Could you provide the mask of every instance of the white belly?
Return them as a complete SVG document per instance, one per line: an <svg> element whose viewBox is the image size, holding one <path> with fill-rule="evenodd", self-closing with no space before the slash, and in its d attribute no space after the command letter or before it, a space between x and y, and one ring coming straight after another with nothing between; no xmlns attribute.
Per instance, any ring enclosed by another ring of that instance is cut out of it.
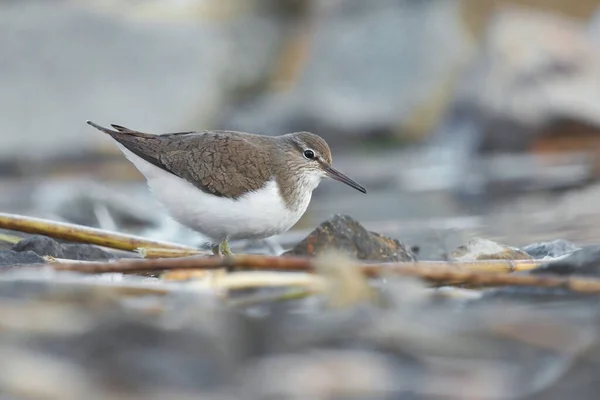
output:
<svg viewBox="0 0 600 400"><path fill-rule="evenodd" d="M277 183L273 180L268 182L264 187L257 191L245 195L236 200L220 197L205 193L195 187L190 183L153 165L132 153L121 145L117 144L126 157L131 161L146 178L150 189L158 200L164 205L171 216L178 222L208 237L217 243L226 238L231 240L242 239L255 239L266 238L289 230L300 218L304 214L311 198L311 191L306 191L298 207L294 210L289 210L281 197Z"/></svg>

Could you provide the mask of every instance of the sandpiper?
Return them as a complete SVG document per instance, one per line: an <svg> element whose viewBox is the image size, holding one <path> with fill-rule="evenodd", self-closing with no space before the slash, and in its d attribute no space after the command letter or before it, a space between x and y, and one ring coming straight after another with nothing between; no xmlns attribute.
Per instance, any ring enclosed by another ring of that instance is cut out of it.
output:
<svg viewBox="0 0 600 400"><path fill-rule="evenodd" d="M313 191L324 177L336 179L366 194L366 189L331 166L332 162L331 151L325 140L313 133L299 132L275 136L267 136L233 131L213 130L157 134L149 134L112 124L112 130L87 121L89 125L111 136L129 161L144 175L151 191L176 221L202 234L211 240L214 254L232 255L227 241L241 239L263 239L287 231L297 222L307 209Z"/></svg>

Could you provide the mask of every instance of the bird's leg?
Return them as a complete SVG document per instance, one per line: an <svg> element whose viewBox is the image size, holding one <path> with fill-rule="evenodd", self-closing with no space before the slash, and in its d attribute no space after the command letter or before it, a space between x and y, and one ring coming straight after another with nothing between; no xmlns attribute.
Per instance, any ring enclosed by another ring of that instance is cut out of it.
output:
<svg viewBox="0 0 600 400"><path fill-rule="evenodd" d="M212 251L215 256L232 256L233 254L230 249L228 244L228 240L227 239L223 239L219 244L214 245L211 247Z"/></svg>
<svg viewBox="0 0 600 400"><path fill-rule="evenodd" d="M223 239L220 243L212 246L212 250L213 254L217 257L225 257L233 255L229 248L227 239ZM223 274L227 274L228 272L232 272L230 268L222 268L215 271L211 275L214 279L219 276L223 276Z"/></svg>
<svg viewBox="0 0 600 400"><path fill-rule="evenodd" d="M225 239L221 242L220 246L221 250L221 254L224 256L232 256L233 254L230 249L229 246L228 241L229 240Z"/></svg>

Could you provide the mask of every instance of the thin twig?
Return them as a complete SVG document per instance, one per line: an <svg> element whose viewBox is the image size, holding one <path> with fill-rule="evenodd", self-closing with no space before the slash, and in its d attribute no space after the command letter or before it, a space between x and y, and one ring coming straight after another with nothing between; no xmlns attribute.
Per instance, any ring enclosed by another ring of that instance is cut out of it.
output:
<svg viewBox="0 0 600 400"><path fill-rule="evenodd" d="M302 299L317 294L318 292L312 289L297 287L292 287L282 293L252 296L240 299L229 299L228 304L235 307L249 307L266 303L271 303L284 301L297 300Z"/></svg>
<svg viewBox="0 0 600 400"><path fill-rule="evenodd" d="M300 272L314 272L314 266L313 259L302 257L285 257L254 255L236 255L232 257L213 257L197 256L157 259L125 259L115 262L91 262L84 265L75 263L61 262L52 265L55 269L75 271L86 273L129 272L146 272L181 269L198 269L209 270L225 268L231 268L251 270ZM411 268L426 270L432 268L439 272L444 267L454 272L477 272L486 273L503 272L503 273L528 270L538 266L543 262L532 260L487 260L483 261L461 262L422 261L418 262L378 263L367 263L358 265L366 276L371 277L378 276L382 273L394 272L398 268L402 269Z"/></svg>
<svg viewBox="0 0 600 400"><path fill-rule="evenodd" d="M0 228L29 233L34 234L41 234L60 239L76 242L92 244L103 246L110 248L131 251L147 247L157 249L196 250L191 247L173 243L146 239L140 236L130 235L79 225L60 222L12 214L0 213Z"/></svg>
<svg viewBox="0 0 600 400"><path fill-rule="evenodd" d="M233 268L268 271L281 271L312 272L313 268L310 259L295 257L283 257L252 255L238 255L231 257L217 257L195 256L171 258L131 259L123 259L113 262L98 262L83 264L63 262L53 263L52 267L57 270L75 271L85 273L104 273L119 272L123 273L144 272L184 269L194 269L211 270L227 268Z"/></svg>
<svg viewBox="0 0 600 400"><path fill-rule="evenodd" d="M0 241L3 242L10 244L15 244L22 240L23 238L18 236L5 234L0 234Z"/></svg>
<svg viewBox="0 0 600 400"><path fill-rule="evenodd" d="M537 263L529 260L508 261L504 260L491 260L487 261L453 263L441 262L408 262L373 264L359 264L355 265L366 277L375 277L395 274L416 277L437 284L464 284L481 287L488 286L533 286L549 288L564 288L583 293L600 293L600 279L594 278L527 275L516 275L493 272L479 272L482 265L504 265L507 270L514 271L522 264L529 268ZM187 257L183 258L126 260L110 263L103 262L82 264L74 263L63 263L51 264L57 270L77 271L84 273L132 272L184 269L200 269L211 270L223 268L233 268L246 270L315 272L314 259L294 257L274 257L255 255L244 255L225 258L217 257Z"/></svg>
<svg viewBox="0 0 600 400"><path fill-rule="evenodd" d="M274 272L239 272L224 275L215 279L214 285L221 289L230 290L234 290L271 287L271 288L284 287L302 287L310 289L314 291L322 289L325 284L324 279L317 275L303 273L285 274Z"/></svg>
<svg viewBox="0 0 600 400"><path fill-rule="evenodd" d="M161 248L146 247L144 248L137 249L137 252L144 258L166 258L183 257L197 255L208 255L213 253L206 251L202 251L192 248L188 249L184 248L183 249Z"/></svg>

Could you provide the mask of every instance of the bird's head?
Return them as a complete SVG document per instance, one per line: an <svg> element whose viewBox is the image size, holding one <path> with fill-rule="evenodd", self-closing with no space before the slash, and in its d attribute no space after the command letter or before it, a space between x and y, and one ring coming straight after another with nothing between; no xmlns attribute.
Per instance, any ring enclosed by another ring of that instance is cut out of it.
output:
<svg viewBox="0 0 600 400"><path fill-rule="evenodd" d="M318 135L308 132L298 132L284 136L289 145L287 153L289 158L288 167L296 170L316 188L321 179L327 177L346 184L363 193L366 193L366 189L362 186L341 172L333 168L331 151L326 141Z"/></svg>

